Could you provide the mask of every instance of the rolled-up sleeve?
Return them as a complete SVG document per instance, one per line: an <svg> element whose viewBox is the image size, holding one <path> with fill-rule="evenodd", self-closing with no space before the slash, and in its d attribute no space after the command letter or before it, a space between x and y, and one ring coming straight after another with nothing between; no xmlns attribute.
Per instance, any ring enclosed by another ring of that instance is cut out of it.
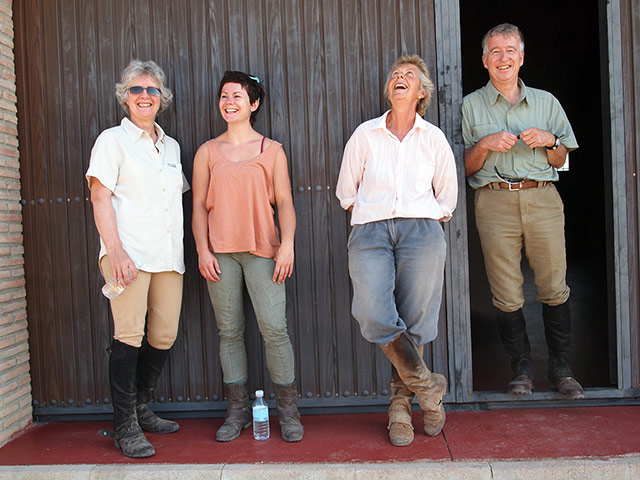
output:
<svg viewBox="0 0 640 480"><path fill-rule="evenodd" d="M361 139L361 132L357 129L346 144L336 188L336 195L340 202L341 207L346 210L353 206L356 202L359 186L362 179L364 168L363 154L360 147Z"/></svg>
<svg viewBox="0 0 640 480"><path fill-rule="evenodd" d="M434 150L435 154L435 169L432 181L434 196L442 211L444 222L450 219L457 205L458 191L457 170L455 164L455 158L452 150L443 133L435 137L436 143Z"/></svg>
<svg viewBox="0 0 640 480"><path fill-rule="evenodd" d="M96 178L108 189L113 193L117 182L119 167L119 161L121 154L119 144L115 141L113 131L110 129L101 133L96 140L91 152L89 167L85 175L85 177L90 188L92 176Z"/></svg>

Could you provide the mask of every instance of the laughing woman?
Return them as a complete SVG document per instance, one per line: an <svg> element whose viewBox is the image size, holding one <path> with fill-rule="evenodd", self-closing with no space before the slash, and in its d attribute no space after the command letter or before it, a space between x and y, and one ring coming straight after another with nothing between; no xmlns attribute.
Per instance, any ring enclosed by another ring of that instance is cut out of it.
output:
<svg viewBox="0 0 640 480"><path fill-rule="evenodd" d="M445 422L445 412L442 402L447 383L443 375L430 372L423 359L423 346L436 338L442 290L446 249L445 237L440 223L450 219L457 202L457 179L453 153L442 131L422 118L430 101L433 88L426 65L419 56L402 56L391 66L384 90L391 107L383 116L365 122L356 129L345 148L336 192L343 208L352 212L351 223L353 227L348 240L349 271L353 286L352 314L359 323L362 335L369 341L379 345L392 364L391 399L389 411L389 438L395 446L408 446L414 438L411 416L411 403L415 393L423 413L424 432L430 436L438 436Z"/></svg>
<svg viewBox="0 0 640 480"><path fill-rule="evenodd" d="M257 78L241 72L227 71L221 80L218 93L220 112L228 127L222 135L203 144L196 153L193 172L193 215L192 226L198 254L199 270L206 280L218 328L220 358L228 407L224 423L216 433L216 440L224 442L237 438L242 429L251 426L251 416L247 383L248 377L247 354L244 341L243 281L247 287L265 345L267 365L274 386L282 436L288 442L300 441L304 435L296 404L298 394L295 381L293 349L287 332L285 286L285 279L292 275L294 260L294 236L296 223L286 157L281 145L257 132L253 127L264 97L264 90ZM280 230L280 239L274 216L274 204L277 208Z"/></svg>
<svg viewBox="0 0 640 480"><path fill-rule="evenodd" d="M156 453L142 431L154 433L172 433L179 429L178 423L157 417L148 406L169 351L176 338L181 307L184 270L182 193L189 188L183 173L178 142L166 135L155 121L157 114L169 105L173 96L165 84L165 74L155 62L134 60L122 71L121 82L116 85L116 96L128 116L120 125L103 131L94 144L86 177L90 187L95 222L100 236L99 266L106 281L125 287L124 291L110 301L114 325L114 334L110 349L109 374L114 414L114 431L102 433L114 437L118 447L129 457L146 457Z"/></svg>

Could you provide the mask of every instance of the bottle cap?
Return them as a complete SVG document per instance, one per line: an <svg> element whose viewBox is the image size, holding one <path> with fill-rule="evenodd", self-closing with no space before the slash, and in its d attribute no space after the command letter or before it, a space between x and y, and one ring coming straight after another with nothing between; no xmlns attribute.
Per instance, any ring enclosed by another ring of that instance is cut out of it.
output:
<svg viewBox="0 0 640 480"><path fill-rule="evenodd" d="M258 397L263 397L264 395L264 391L262 390L256 390L255 394L257 398Z"/></svg>

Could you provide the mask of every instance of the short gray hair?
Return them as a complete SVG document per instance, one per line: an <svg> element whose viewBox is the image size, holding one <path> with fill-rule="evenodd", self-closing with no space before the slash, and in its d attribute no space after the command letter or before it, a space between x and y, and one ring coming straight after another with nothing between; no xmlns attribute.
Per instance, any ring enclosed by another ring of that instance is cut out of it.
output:
<svg viewBox="0 0 640 480"><path fill-rule="evenodd" d="M416 107L416 111L420 116L424 115L430 103L432 94L434 90L434 85L431 79L425 62L419 55L405 55L403 54L396 60L390 68L385 83L385 98L389 101L388 85L392 74L400 65L407 64L415 65L419 71L420 89L425 93L425 97L419 100Z"/></svg>
<svg viewBox="0 0 640 480"><path fill-rule="evenodd" d="M116 97L128 116L129 114L129 108L126 103L128 98L128 90L133 80L138 77L145 75L151 77L158 86L161 92L160 99L160 107L159 111L162 111L169 106L173 98L173 94L169 88L165 86L166 78L165 74L161 68L154 62L150 60L143 62L134 58L122 72L120 82L116 84L115 89Z"/></svg>
<svg viewBox="0 0 640 480"><path fill-rule="evenodd" d="M524 37L522 33L518 27L512 24L508 23L503 23L492 28L483 36L481 44L482 48L483 55L487 55L487 42L490 37L498 35L502 35L506 37L513 36L517 36L519 40L521 53L524 53Z"/></svg>

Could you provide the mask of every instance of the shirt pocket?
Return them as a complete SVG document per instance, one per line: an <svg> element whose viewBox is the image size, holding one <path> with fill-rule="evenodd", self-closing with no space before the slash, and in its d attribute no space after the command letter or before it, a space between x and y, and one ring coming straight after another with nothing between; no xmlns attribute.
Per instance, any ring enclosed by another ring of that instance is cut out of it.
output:
<svg viewBox="0 0 640 480"><path fill-rule="evenodd" d="M474 136L475 144L481 139L488 135L499 132L504 130L500 125L492 123L487 124L483 124L477 125L473 127Z"/></svg>
<svg viewBox="0 0 640 480"><path fill-rule="evenodd" d="M180 193L182 193L184 185L182 167L180 163L175 164L173 163L167 163L165 168L168 186L172 189L178 189Z"/></svg>

